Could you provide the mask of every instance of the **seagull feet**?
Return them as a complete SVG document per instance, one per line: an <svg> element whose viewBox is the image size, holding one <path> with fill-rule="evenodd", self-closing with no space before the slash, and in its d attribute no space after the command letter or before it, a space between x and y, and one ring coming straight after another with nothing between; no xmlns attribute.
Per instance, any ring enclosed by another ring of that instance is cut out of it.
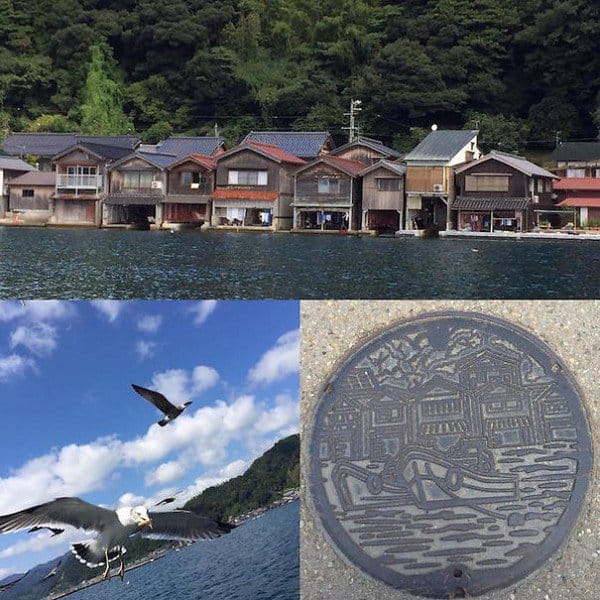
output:
<svg viewBox="0 0 600 600"><path fill-rule="evenodd" d="M124 575L125 571L124 567L124 563L122 559L121 557L120 566L117 574L121 579L122 582L124 579Z"/></svg>
<svg viewBox="0 0 600 600"><path fill-rule="evenodd" d="M105 555L106 567L102 577L103 580L107 580L106 579L110 580L111 576L110 575L110 565L108 557L108 548L105 552Z"/></svg>

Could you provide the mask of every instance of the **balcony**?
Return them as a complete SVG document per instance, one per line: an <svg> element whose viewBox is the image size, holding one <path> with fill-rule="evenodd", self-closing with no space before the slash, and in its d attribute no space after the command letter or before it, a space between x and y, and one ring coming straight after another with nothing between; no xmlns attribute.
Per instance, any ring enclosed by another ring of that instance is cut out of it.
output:
<svg viewBox="0 0 600 600"><path fill-rule="evenodd" d="M66 174L57 174L56 179L56 194L92 195L97 195L102 188L102 175Z"/></svg>

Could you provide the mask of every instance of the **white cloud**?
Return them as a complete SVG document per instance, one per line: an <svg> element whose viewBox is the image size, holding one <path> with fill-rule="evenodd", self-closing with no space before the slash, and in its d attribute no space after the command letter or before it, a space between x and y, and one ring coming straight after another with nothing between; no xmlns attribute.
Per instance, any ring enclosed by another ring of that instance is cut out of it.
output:
<svg viewBox="0 0 600 600"><path fill-rule="evenodd" d="M276 342L274 346L264 353L256 365L249 370L248 378L253 384L262 383L271 383L283 378L288 375L299 371L299 354L300 334L299 330L293 330L281 336Z"/></svg>
<svg viewBox="0 0 600 600"><path fill-rule="evenodd" d="M153 356L156 348L157 344L156 342L143 340L138 340L136 344L135 349L137 355L140 360L144 360Z"/></svg>
<svg viewBox="0 0 600 600"><path fill-rule="evenodd" d="M65 526L65 531L58 535L54 536L47 532L35 534L8 547L0 551L0 559L4 559L16 555L25 553L38 552L47 548L57 546L66 546L71 543L80 542L88 537L84 532L71 527Z"/></svg>
<svg viewBox="0 0 600 600"><path fill-rule="evenodd" d="M160 327L162 323L162 316L158 315L144 315L139 318L137 322L137 326L138 330L144 333L149 334L153 334L157 332Z"/></svg>
<svg viewBox="0 0 600 600"><path fill-rule="evenodd" d="M193 319L194 324L198 326L202 325L214 311L217 306L217 300L205 300L195 303L188 311L193 314L194 318Z"/></svg>
<svg viewBox="0 0 600 600"><path fill-rule="evenodd" d="M126 306L126 302L114 300L92 300L91 303L110 323L114 323Z"/></svg>
<svg viewBox="0 0 600 600"><path fill-rule="evenodd" d="M64 319L73 316L76 312L73 304L68 301L50 300L35 300L22 302L10 301L0 302L0 321L6 322L20 318L27 319L31 321L47 321Z"/></svg>
<svg viewBox="0 0 600 600"><path fill-rule="evenodd" d="M198 394L214 386L219 380L219 374L214 368L202 365L201 365L194 368L192 374L192 389L194 394Z"/></svg>
<svg viewBox="0 0 600 600"><path fill-rule="evenodd" d="M57 346L57 331L55 327L46 323L41 322L37 322L31 325L22 325L12 332L10 340L10 344L11 348L15 348L20 345L25 347L31 352L38 355L47 355L53 352Z"/></svg>
<svg viewBox="0 0 600 600"><path fill-rule="evenodd" d="M137 495L131 492L127 492L120 497L118 501L118 507L131 506L135 506L146 505L147 499L143 496Z"/></svg>
<svg viewBox="0 0 600 600"><path fill-rule="evenodd" d="M256 422L256 430L260 433L266 433L284 430L287 432L293 433L299 429L299 405L298 401L287 394L282 394L277 396L274 406L262 412Z"/></svg>
<svg viewBox="0 0 600 600"><path fill-rule="evenodd" d="M160 465L154 470L147 473L145 479L145 485L149 486L157 484L164 485L178 480L187 472L188 468L185 464L177 461L170 461Z"/></svg>
<svg viewBox="0 0 600 600"><path fill-rule="evenodd" d="M35 368L35 363L30 359L25 358L22 356L14 353L6 356L0 356L0 381L6 381L14 377L22 375L29 368Z"/></svg>

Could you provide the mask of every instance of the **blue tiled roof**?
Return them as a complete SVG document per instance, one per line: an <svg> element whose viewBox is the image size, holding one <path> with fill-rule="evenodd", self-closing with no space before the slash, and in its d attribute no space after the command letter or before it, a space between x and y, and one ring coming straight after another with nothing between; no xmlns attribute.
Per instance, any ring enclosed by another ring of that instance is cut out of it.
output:
<svg viewBox="0 0 600 600"><path fill-rule="evenodd" d="M201 154L211 156L224 142L224 138L212 136L202 136L188 137L172 136L162 141L157 144L156 152L172 154L179 158L187 155L193 153Z"/></svg>
<svg viewBox="0 0 600 600"><path fill-rule="evenodd" d="M473 130L437 130L432 132L423 140L409 153L405 157L406 161L420 160L449 161L477 135L479 131Z"/></svg>
<svg viewBox="0 0 600 600"><path fill-rule="evenodd" d="M89 143L126 148L131 151L139 144L140 140L137 136L100 136L84 135L73 133L13 133L4 140L2 147L8 154L19 156L27 154L35 156L52 157L79 143Z"/></svg>
<svg viewBox="0 0 600 600"><path fill-rule="evenodd" d="M241 143L256 142L275 145L287 152L295 156L302 158L314 158L318 156L323 148L331 139L330 133L326 131L318 132L296 132L292 131L284 132L279 131L275 132L269 131L251 131L244 139Z"/></svg>

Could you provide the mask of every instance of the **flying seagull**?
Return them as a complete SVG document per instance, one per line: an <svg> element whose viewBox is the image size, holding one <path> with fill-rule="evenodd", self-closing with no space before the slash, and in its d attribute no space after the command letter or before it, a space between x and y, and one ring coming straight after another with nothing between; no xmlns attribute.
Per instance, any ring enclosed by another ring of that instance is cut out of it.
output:
<svg viewBox="0 0 600 600"><path fill-rule="evenodd" d="M126 544L130 536L137 534L154 539L172 539L193 540L203 538L213 538L229 532L234 526L226 524L217 524L210 519L185 510L158 512L149 512L145 506L125 507L113 510L94 505L74 497L64 497L8 515L0 516L0 533L14 532L37 526L70 525L84 530L97 532L97 538L83 542L72 544L71 551L80 562L91 568L105 566L103 578L109 578L110 563L119 558L119 569L118 574L123 580L124 572L123 555L126 551Z"/></svg>
<svg viewBox="0 0 600 600"><path fill-rule="evenodd" d="M186 402L177 406L170 403L164 395L159 392L155 391L133 384L132 385L133 389L140 395L159 409L165 415L164 419L158 422L158 425L163 426L180 415L192 402Z"/></svg>
<svg viewBox="0 0 600 600"><path fill-rule="evenodd" d="M49 573L45 575L41 581L44 581L50 578L55 576L63 560L59 560L58 562Z"/></svg>
<svg viewBox="0 0 600 600"><path fill-rule="evenodd" d="M51 532L52 534L51 538L52 537L59 535L64 532L64 529L60 528L47 527L43 526L35 526L28 530L29 533L33 533L45 529Z"/></svg>
<svg viewBox="0 0 600 600"><path fill-rule="evenodd" d="M158 502L153 506L156 506L165 505L173 502L176 500L178 495L182 493L182 491L178 491L172 496L171 496L164 498Z"/></svg>

